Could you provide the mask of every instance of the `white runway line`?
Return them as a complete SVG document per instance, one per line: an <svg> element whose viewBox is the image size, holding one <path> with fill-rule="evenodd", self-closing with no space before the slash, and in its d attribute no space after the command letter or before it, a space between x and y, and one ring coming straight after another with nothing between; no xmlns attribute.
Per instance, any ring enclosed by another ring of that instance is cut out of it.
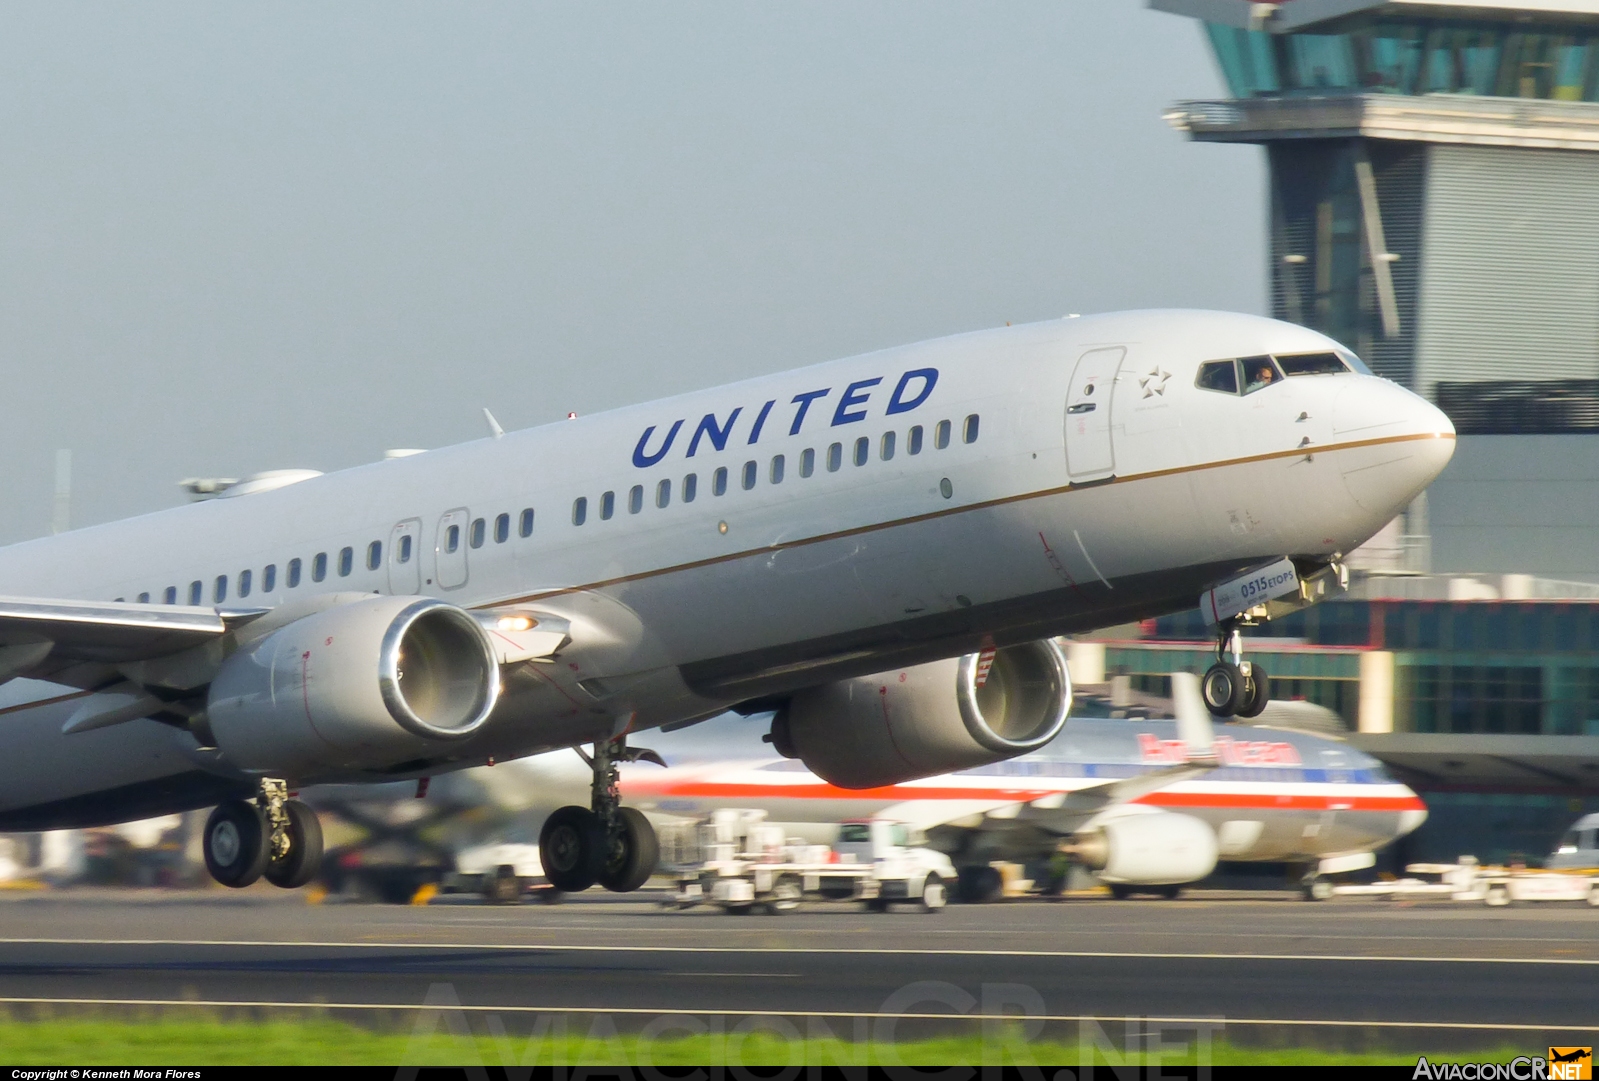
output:
<svg viewBox="0 0 1599 1081"><path fill-rule="evenodd" d="M294 949L424 950L465 952L624 953L665 954L818 954L835 955L1091 959L1234 960L1473 964L1516 964L1550 966L1599 966L1599 959L1571 958L1444 957L1397 955L1292 954L1213 952L1078 951L870 947L786 947L551 944L276 940L99 939L93 938L0 938L1 945L175 946Z"/></svg>
<svg viewBox="0 0 1599 1081"><path fill-rule="evenodd" d="M385 1003L351 1003L260 1000L123 999L40 997L0 997L0 1005L241 1008L365 1011L395 1011L530 1014L563 1013L585 1015L770 1017L775 1018L854 1018L951 1021L1018 1021L1020 1015L1004 1014L727 1009L640 1008L452 1004L445 1006ZM1496 1031L1599 1033L1599 1025L1570 1025L1479 1022L1439 1022L1419 1020L1331 1020L1138 1015L1132 1016L1048 1014L1026 1016L1027 1021L1125 1023L1215 1026L1267 1026Z"/></svg>

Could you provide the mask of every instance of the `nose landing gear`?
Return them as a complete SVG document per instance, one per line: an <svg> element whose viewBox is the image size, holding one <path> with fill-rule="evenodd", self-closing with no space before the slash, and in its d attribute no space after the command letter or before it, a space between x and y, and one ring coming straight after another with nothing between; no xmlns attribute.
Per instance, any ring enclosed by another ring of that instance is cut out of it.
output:
<svg viewBox="0 0 1599 1081"><path fill-rule="evenodd" d="M1223 717L1238 716L1249 718L1259 716L1270 699L1270 679L1263 666L1242 659L1242 634L1237 619L1224 621L1218 629L1217 662L1207 670L1201 682L1201 692L1206 706L1212 714Z"/></svg>
<svg viewBox="0 0 1599 1081"><path fill-rule="evenodd" d="M592 807L564 806L550 815L540 835L540 854L546 876L554 888L565 892L580 892L598 883L613 892L630 892L642 886L654 871L660 854L656 835L647 818L635 809L620 806L618 762L643 760L665 765L653 751L626 748L625 737L594 744L593 756L577 750L593 770Z"/></svg>

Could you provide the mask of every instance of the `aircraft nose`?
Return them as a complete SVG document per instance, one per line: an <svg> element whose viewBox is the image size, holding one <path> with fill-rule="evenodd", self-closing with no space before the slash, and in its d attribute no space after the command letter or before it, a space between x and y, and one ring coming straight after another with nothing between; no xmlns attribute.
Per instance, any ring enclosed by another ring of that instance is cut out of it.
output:
<svg viewBox="0 0 1599 1081"><path fill-rule="evenodd" d="M1367 510L1396 515L1443 471L1453 454L1456 432L1447 415L1423 398L1390 381L1369 376L1346 388L1333 405L1333 441L1341 448L1342 475L1352 498Z"/></svg>
<svg viewBox="0 0 1599 1081"><path fill-rule="evenodd" d="M1395 839L1405 836L1413 832L1423 824L1428 817L1428 811L1412 791L1410 795L1416 800L1417 808L1400 811L1399 818Z"/></svg>

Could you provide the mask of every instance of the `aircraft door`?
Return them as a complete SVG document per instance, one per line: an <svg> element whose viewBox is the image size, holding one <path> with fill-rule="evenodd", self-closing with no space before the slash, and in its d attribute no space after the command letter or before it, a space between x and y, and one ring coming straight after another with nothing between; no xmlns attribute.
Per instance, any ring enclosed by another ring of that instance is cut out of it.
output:
<svg viewBox="0 0 1599 1081"><path fill-rule="evenodd" d="M388 570L389 590L392 595L410 595L420 592L422 555L419 549L421 523L419 519L409 519L398 523L392 528L388 546L389 558Z"/></svg>
<svg viewBox="0 0 1599 1081"><path fill-rule="evenodd" d="M458 588L466 583L468 576L466 534L469 514L465 508L458 508L445 513L440 519L436 536L435 552L437 584L444 589Z"/></svg>
<svg viewBox="0 0 1599 1081"><path fill-rule="evenodd" d="M1068 476L1073 484L1109 479L1114 473L1111 425L1111 408L1116 373L1127 351L1122 346L1091 350L1083 354L1077 362L1067 396L1065 423L1065 440Z"/></svg>

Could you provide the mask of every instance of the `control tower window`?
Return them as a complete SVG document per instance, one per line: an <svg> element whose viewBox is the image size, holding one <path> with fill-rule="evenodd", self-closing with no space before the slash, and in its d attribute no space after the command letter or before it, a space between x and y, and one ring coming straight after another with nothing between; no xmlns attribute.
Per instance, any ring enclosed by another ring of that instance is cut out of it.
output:
<svg viewBox="0 0 1599 1081"><path fill-rule="evenodd" d="M1273 362L1269 356L1243 358L1239 363L1243 370L1244 384L1244 391L1246 395L1262 389L1280 380L1281 376Z"/></svg>
<svg viewBox="0 0 1599 1081"><path fill-rule="evenodd" d="M1230 360L1208 362L1200 366L1196 386L1203 389L1233 394L1238 393L1238 381L1235 361Z"/></svg>
<svg viewBox="0 0 1599 1081"><path fill-rule="evenodd" d="M1292 356L1279 356L1275 358L1283 373L1287 376L1342 374L1349 372L1349 366L1335 353L1325 352Z"/></svg>

